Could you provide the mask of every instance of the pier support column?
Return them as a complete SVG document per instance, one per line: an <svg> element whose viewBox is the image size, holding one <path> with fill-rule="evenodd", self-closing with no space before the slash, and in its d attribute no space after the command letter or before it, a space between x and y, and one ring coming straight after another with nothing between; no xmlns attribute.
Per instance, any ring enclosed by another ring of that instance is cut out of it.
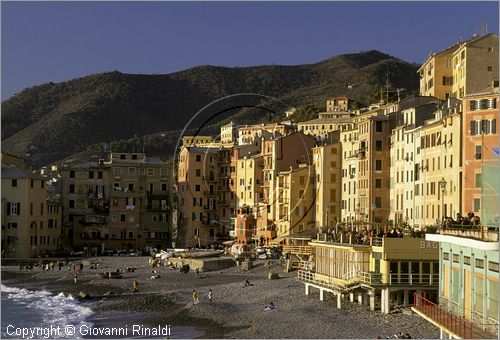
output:
<svg viewBox="0 0 500 340"><path fill-rule="evenodd" d="M375 311L375 296L374 294L369 296L369 301L370 309L371 311Z"/></svg>
<svg viewBox="0 0 500 340"><path fill-rule="evenodd" d="M320 288L320 301L324 301L324 290Z"/></svg>
<svg viewBox="0 0 500 340"><path fill-rule="evenodd" d="M354 301L354 293L352 292L350 292L349 295L350 302L353 303Z"/></svg>
<svg viewBox="0 0 500 340"><path fill-rule="evenodd" d="M381 311L385 314L389 314L390 310L390 303L389 305L390 299L390 292L389 288L386 288L382 290L383 294L383 297L381 303L383 307L383 311Z"/></svg>
<svg viewBox="0 0 500 340"><path fill-rule="evenodd" d="M363 304L363 295L362 293L358 293L358 304L361 305Z"/></svg>
<svg viewBox="0 0 500 340"><path fill-rule="evenodd" d="M409 305L409 291L408 289L404 289L404 293L403 306L406 307Z"/></svg>
<svg viewBox="0 0 500 340"><path fill-rule="evenodd" d="M380 309L381 313L385 313L385 302L384 304L385 298L385 289L381 289L380 295L381 293L380 302Z"/></svg>
<svg viewBox="0 0 500 340"><path fill-rule="evenodd" d="M309 295L309 284L306 283L305 286L305 295Z"/></svg>
<svg viewBox="0 0 500 340"><path fill-rule="evenodd" d="M341 309L342 303L342 296L341 294L337 294L337 308L340 309Z"/></svg>

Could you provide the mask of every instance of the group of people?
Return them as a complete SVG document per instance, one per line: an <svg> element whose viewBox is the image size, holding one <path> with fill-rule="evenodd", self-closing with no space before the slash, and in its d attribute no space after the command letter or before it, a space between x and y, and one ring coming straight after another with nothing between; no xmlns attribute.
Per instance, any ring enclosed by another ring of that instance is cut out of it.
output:
<svg viewBox="0 0 500 340"><path fill-rule="evenodd" d="M193 300L193 304L198 304L200 303L199 298L199 293L197 290L193 290L192 295ZM208 302L211 303L213 302L213 292L210 288L207 294Z"/></svg>
<svg viewBox="0 0 500 340"><path fill-rule="evenodd" d="M402 229L393 228L389 231L383 231L389 228L380 228L377 230L368 230L365 226L362 230L356 231L352 230L348 230L336 231L330 228L327 231L327 235L328 241L333 242L340 242L342 237L342 242L350 242L362 244L365 243L369 243L370 239L373 237L404 238L404 234Z"/></svg>
<svg viewBox="0 0 500 340"><path fill-rule="evenodd" d="M479 226L481 222L480 217L475 215L473 212L469 212L464 218L460 213L457 213L456 218L456 220L454 220L450 217L445 217L444 222L444 227L446 228L459 227L466 227Z"/></svg>

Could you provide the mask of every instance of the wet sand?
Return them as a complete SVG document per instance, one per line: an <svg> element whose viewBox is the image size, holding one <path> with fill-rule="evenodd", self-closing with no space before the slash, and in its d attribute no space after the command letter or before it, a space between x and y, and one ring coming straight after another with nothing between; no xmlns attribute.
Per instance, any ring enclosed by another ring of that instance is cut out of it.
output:
<svg viewBox="0 0 500 340"><path fill-rule="evenodd" d="M21 271L16 267L2 266L2 284L30 289L44 289L56 294L60 292L69 293L75 296L81 291L90 294L93 298L83 302L96 312L89 321L97 325L118 325L133 322L150 326L170 325L173 338L199 337L204 338L362 338L391 337L401 331L409 334L414 338L439 338L439 330L431 324L414 314L394 313L383 315L379 311L371 312L368 307L354 304L344 299L342 310L337 309L335 299L327 294L324 302L319 302L319 292L313 288L309 296L304 295L304 285L296 279L296 272L282 273L275 263L271 269L265 268L262 261L256 263L256 267L248 272L240 272L238 266L218 271L197 274L192 272L186 274L163 267L157 268L161 278L151 279L151 268L146 257L101 257L89 260L101 263L100 269L85 269L78 276L77 284L73 282L74 273L65 268L61 271L43 271L39 269ZM100 273L130 267L137 267L136 272L124 272L122 279L102 279ZM200 304L193 305L192 292L195 288L200 294ZM278 308L273 311L262 311L271 300ZM268 280L268 272L280 272L280 279ZM134 279L139 282L139 293L133 293L132 287ZM213 303L208 302L207 294L209 289L213 289ZM249 280L253 285L249 287L242 287L243 280Z"/></svg>

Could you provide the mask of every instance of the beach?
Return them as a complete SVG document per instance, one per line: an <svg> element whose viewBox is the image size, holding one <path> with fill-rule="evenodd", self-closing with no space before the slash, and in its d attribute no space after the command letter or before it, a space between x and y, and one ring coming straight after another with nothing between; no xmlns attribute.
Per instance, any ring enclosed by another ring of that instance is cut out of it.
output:
<svg viewBox="0 0 500 340"><path fill-rule="evenodd" d="M255 268L243 273L238 266L216 271L183 273L164 267L156 268L161 278L151 279L152 270L147 257L100 257L87 260L100 263L99 269L84 267L75 284L73 268L63 267L60 272L57 267L52 271L46 271L36 268L30 271L20 269L16 266L2 266L2 284L34 290L44 290L57 294L62 292L76 297L82 291L92 298L79 302L87 305L94 312L88 321L97 326L119 326L139 324L149 327L168 324L172 331L171 338L358 338L392 337L399 332L408 333L414 338L439 338L439 330L428 322L413 313L396 312L386 315L349 301L345 299L341 310L336 308L336 298L325 293L325 301L320 302L318 290L312 289L309 296L305 295L303 284L296 279L297 272L285 273L279 270L276 262L271 268L264 268L264 261L257 261ZM135 266L135 272L123 272L123 278L103 279L101 273ZM198 290L201 303L193 305L192 290ZM279 272L280 278L273 280L268 279L268 272ZM276 310L264 311L265 306L271 302L277 306ZM133 281L139 282L138 292L133 292ZM208 301L208 290L213 290L213 302ZM243 280L249 280L252 286L242 287Z"/></svg>

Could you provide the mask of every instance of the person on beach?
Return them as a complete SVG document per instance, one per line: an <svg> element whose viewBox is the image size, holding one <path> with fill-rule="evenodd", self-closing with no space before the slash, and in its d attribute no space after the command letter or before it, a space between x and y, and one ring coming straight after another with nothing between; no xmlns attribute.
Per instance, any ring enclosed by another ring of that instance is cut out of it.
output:
<svg viewBox="0 0 500 340"><path fill-rule="evenodd" d="M195 290L194 289L192 294L193 300L193 304L198 304L199 302L199 293Z"/></svg>
<svg viewBox="0 0 500 340"><path fill-rule="evenodd" d="M212 296L213 292L211 288L208 293L208 302L211 303L212 303Z"/></svg>
<svg viewBox="0 0 500 340"><path fill-rule="evenodd" d="M264 310L267 311L271 310L275 310L276 308L276 307L273 302L270 302L266 307Z"/></svg>
<svg viewBox="0 0 500 340"><path fill-rule="evenodd" d="M139 291L139 284L135 279L133 282L133 291L134 293Z"/></svg>

